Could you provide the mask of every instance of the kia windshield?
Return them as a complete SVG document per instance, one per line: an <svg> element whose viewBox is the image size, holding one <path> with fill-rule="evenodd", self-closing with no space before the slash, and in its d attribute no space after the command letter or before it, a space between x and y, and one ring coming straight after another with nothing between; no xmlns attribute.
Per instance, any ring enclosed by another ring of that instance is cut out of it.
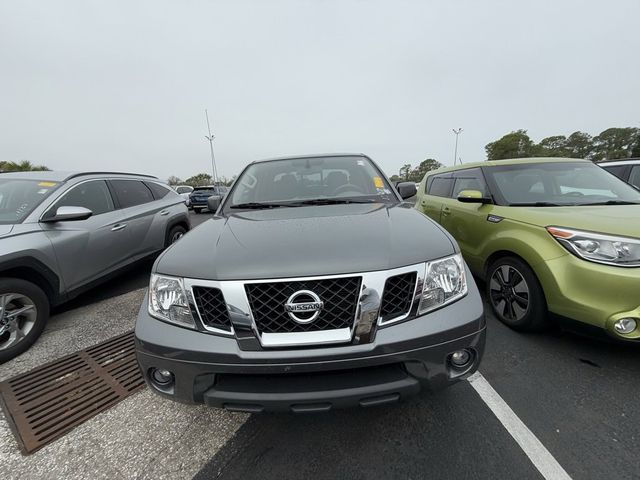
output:
<svg viewBox="0 0 640 480"><path fill-rule="evenodd" d="M498 203L513 206L540 206L544 207L563 206L614 205L640 204L640 192L631 186L591 162L560 162L558 163L526 163L521 165L515 164L484 168L488 183L493 183Z"/></svg>
<svg viewBox="0 0 640 480"><path fill-rule="evenodd" d="M398 199L384 176L370 160L361 156L337 156L335 157L319 157L275 160L256 163L247 167L235 184L230 194L230 199L225 205L225 212L229 209L247 209L272 208L290 206L319 205L351 203L396 203Z"/></svg>

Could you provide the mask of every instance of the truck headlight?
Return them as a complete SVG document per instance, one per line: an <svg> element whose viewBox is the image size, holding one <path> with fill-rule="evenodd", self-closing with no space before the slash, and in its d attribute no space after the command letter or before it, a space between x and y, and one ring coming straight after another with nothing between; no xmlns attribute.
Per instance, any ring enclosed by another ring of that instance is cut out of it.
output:
<svg viewBox="0 0 640 480"><path fill-rule="evenodd" d="M152 274L151 277L149 291L149 313L156 318L188 327L195 328L195 323L189 307L182 279Z"/></svg>
<svg viewBox="0 0 640 480"><path fill-rule="evenodd" d="M423 314L462 298L467 292L467 286L464 262L460 253L449 257L429 262L426 265L426 272L423 290L418 309L418 314Z"/></svg>
<svg viewBox="0 0 640 480"><path fill-rule="evenodd" d="M640 266L640 239L608 235L558 227L547 227L547 231L561 244L571 253L586 260L598 263L618 266L633 267Z"/></svg>

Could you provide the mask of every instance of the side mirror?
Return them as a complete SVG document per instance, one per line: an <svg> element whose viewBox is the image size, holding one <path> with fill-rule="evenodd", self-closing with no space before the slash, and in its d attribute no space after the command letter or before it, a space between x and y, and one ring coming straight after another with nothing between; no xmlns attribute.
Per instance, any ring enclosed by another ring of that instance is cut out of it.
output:
<svg viewBox="0 0 640 480"><path fill-rule="evenodd" d="M475 190L463 190L457 195L457 200L464 203L473 203L486 204L493 203L491 199L483 196L482 192Z"/></svg>
<svg viewBox="0 0 640 480"><path fill-rule="evenodd" d="M414 182L401 182L396 184L396 188L398 192L403 200L414 196L417 194L417 190L416 186Z"/></svg>
<svg viewBox="0 0 640 480"><path fill-rule="evenodd" d="M215 213L220 205L221 201L221 196L215 195L211 195L207 200L207 206L209 210L211 213Z"/></svg>
<svg viewBox="0 0 640 480"><path fill-rule="evenodd" d="M93 215L92 211L84 207L72 206L60 206L56 211L54 215L44 219L42 221L46 223L50 223L62 221L75 221L84 220L88 218Z"/></svg>

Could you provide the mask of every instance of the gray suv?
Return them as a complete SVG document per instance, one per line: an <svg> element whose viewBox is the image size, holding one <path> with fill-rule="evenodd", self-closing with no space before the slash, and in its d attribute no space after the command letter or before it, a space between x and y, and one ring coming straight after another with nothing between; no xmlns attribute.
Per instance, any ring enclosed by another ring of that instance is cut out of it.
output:
<svg viewBox="0 0 640 480"><path fill-rule="evenodd" d="M43 331L51 307L63 303L128 265L162 250L189 230L188 211L181 197L153 176L103 173L45 172L0 173L0 362L7 361L27 349Z"/></svg>
<svg viewBox="0 0 640 480"><path fill-rule="evenodd" d="M245 168L224 200L216 196L209 198L209 208L217 214L160 255L153 267L149 291L138 316L135 332L138 363L151 389L173 400L248 412L275 411L311 412L351 406L371 406L393 402L423 389L438 389L452 384L476 371L484 351L485 325L482 300L454 239L442 228L403 200L416 194L415 183L400 183L395 190L378 167L365 155L347 154L276 159L252 163Z"/></svg>

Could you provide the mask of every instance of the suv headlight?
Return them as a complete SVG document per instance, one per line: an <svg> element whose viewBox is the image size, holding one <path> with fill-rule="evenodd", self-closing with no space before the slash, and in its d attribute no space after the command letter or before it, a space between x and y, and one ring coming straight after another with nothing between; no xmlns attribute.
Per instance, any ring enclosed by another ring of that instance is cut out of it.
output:
<svg viewBox="0 0 640 480"><path fill-rule="evenodd" d="M182 278L170 277L152 274L150 279L149 296L149 303L148 307L150 315L162 320L193 328L195 328L195 323L188 304Z"/></svg>
<svg viewBox="0 0 640 480"><path fill-rule="evenodd" d="M423 290L418 310L418 314L423 314L455 301L463 297L467 292L467 286L464 262L460 253L449 257L429 262L426 265L426 272Z"/></svg>
<svg viewBox="0 0 640 480"><path fill-rule="evenodd" d="M633 267L640 266L640 239L614 236L557 227L547 227L547 231L561 244L570 252L577 256L586 260L598 263L618 266Z"/></svg>

